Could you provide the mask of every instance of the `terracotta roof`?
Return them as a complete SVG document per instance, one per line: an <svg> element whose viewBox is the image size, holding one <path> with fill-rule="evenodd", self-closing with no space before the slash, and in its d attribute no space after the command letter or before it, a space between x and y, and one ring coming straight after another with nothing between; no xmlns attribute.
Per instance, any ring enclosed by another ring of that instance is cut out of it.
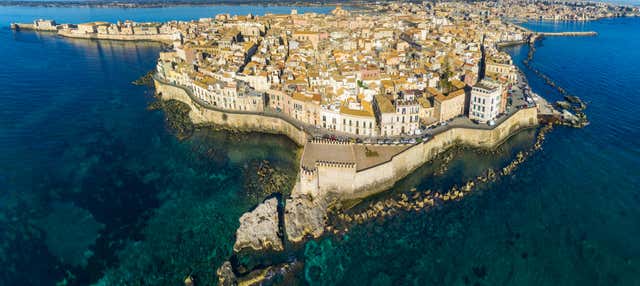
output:
<svg viewBox="0 0 640 286"><path fill-rule="evenodd" d="M340 113L349 115L365 117L373 117L374 115L373 111L371 107L371 104L367 102L362 102L362 105L363 109L359 110L351 109L346 105L343 104L340 109Z"/></svg>
<svg viewBox="0 0 640 286"><path fill-rule="evenodd" d="M443 96L443 94L436 89L432 87L428 87L430 88L427 88L427 92L432 96L434 97Z"/></svg>
<svg viewBox="0 0 640 286"><path fill-rule="evenodd" d="M465 83L457 79L454 79L450 80L451 84L457 89L463 89L466 85Z"/></svg>
<svg viewBox="0 0 640 286"><path fill-rule="evenodd" d="M381 113L395 113L395 109L392 104L390 100L386 97L382 95L376 95L375 98L376 101L379 109Z"/></svg>
<svg viewBox="0 0 640 286"><path fill-rule="evenodd" d="M433 106L430 101L426 98L422 97L419 97L417 100L420 105L424 108L432 108Z"/></svg>
<svg viewBox="0 0 640 286"><path fill-rule="evenodd" d="M307 102L313 101L320 102L321 98L322 97L318 94L305 94L296 92L295 94L294 92L292 98L295 100Z"/></svg>
<svg viewBox="0 0 640 286"><path fill-rule="evenodd" d="M465 93L466 92L462 89L460 89L449 93L446 95L444 95L440 94L440 95L435 97L436 100L440 102L441 102L453 99L461 95L464 95Z"/></svg>

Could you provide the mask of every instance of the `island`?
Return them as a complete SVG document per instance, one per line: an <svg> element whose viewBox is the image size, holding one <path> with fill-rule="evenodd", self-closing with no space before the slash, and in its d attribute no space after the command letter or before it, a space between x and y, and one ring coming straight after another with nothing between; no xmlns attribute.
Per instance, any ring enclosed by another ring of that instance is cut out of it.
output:
<svg viewBox="0 0 640 286"><path fill-rule="evenodd" d="M340 206L389 189L397 182L452 147L460 145L492 149L521 130L535 128L544 123L564 123L583 127L587 118L580 115L585 106L577 97L566 94L567 102L552 105L529 88L526 78L502 47L517 44L531 44L546 36L597 36L596 32L537 33L524 28L507 19L548 19L550 8L556 20L584 20L618 16L611 7L550 4L524 4L516 2L511 4L467 3L395 3L369 4L365 10L356 12L337 6L330 14L304 13L249 15L222 14L191 21L173 21L164 23L104 22L59 25L52 20L37 20L29 24L12 24L12 28L52 31L63 37L121 40L147 40L167 43L172 48L160 53L156 68L151 77L158 97L162 100L179 102L188 108L189 119L197 125L213 125L231 130L271 133L285 135L302 148L297 179L290 195L270 197L241 217L233 250L238 255L260 252L280 252L309 238L318 238L328 231L337 231L327 223L330 211L340 214ZM230 285L243 279L253 281L268 271L264 268L239 270L237 263L225 262L218 271L221 285ZM475 182L468 182L464 187L445 194L432 194L408 208L432 207L436 202L460 199L471 190ZM362 221L387 209L383 203L372 211L350 221ZM637 9L613 9L637 16Z"/></svg>

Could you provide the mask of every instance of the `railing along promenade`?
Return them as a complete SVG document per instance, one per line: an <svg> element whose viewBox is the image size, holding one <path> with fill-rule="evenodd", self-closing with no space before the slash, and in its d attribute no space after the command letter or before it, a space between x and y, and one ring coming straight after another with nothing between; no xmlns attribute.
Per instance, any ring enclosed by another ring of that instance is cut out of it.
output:
<svg viewBox="0 0 640 286"><path fill-rule="evenodd" d="M385 139L408 138L422 138L425 136L434 136L454 128L461 128L481 130L492 130L500 126L500 124L510 118L521 109L514 108L509 112L496 120L496 124L492 126L474 123L467 119L463 120L456 118L448 124L443 126L439 125L432 129L428 129L425 134L417 135L393 136L381 137L383 136L369 136L357 135L328 129L315 126L298 120L280 112L273 111L265 105L265 111L260 112L254 111L230 110L217 107L206 102L194 95L190 88L170 82L154 73L153 79L163 84L178 88L184 90L190 99L202 107L214 111L224 113L237 114L256 115L270 117L280 119L289 123L298 129L308 134L312 137L319 137L325 135L332 135L349 138L368 138L374 140ZM537 108L535 106L527 108Z"/></svg>
<svg viewBox="0 0 640 286"><path fill-rule="evenodd" d="M210 104L195 96L190 88L170 82L154 73L153 79L163 84L178 88L184 90L191 100L204 108L215 111L224 113L237 114L255 115L271 117L283 120L289 123L298 129L310 135L314 135L319 128L303 122L279 112L273 111L265 105L265 111L260 112L258 111L250 111L236 110L224 109Z"/></svg>

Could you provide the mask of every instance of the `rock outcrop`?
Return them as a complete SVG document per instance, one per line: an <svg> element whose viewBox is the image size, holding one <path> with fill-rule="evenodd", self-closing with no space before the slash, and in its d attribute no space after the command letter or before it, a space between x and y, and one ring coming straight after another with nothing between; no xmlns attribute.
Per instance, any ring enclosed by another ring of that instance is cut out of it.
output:
<svg viewBox="0 0 640 286"><path fill-rule="evenodd" d="M316 238L323 234L327 217L327 213L328 199L325 197L316 198L306 195L300 195L286 200L284 217L285 227L288 239L292 242L299 242L303 240L306 235L311 235Z"/></svg>
<svg viewBox="0 0 640 286"><path fill-rule="evenodd" d="M271 198L256 207L253 211L243 214L240 220L240 225L236 233L236 241L233 248L236 253L244 249L249 248L257 251L266 250L282 251L284 249L279 230L278 205L278 198Z"/></svg>
<svg viewBox="0 0 640 286"><path fill-rule="evenodd" d="M217 270L216 273L218 277L218 285L223 286L229 286L236 285L237 281L237 279L233 271L232 265L229 261L225 261Z"/></svg>

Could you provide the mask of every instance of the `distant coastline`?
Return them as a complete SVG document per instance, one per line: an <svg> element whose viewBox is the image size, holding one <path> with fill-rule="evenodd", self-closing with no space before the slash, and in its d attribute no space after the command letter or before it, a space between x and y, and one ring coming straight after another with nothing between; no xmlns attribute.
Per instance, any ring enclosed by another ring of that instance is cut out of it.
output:
<svg viewBox="0 0 640 286"><path fill-rule="evenodd" d="M0 1L0 6L44 7L57 7L61 8L74 7L99 8L157 8L187 6L227 6L231 5L236 6L261 6L265 7L284 6L317 7L341 5L342 1L288 1L284 0L274 1L244 0L235 1L233 0L226 0L211 2L196 0L170 0L165 2L153 1L142 1L131 3L125 3L119 2L98 0L94 1L27 1L10 1ZM348 7L358 7L373 1L356 1L349 3Z"/></svg>

